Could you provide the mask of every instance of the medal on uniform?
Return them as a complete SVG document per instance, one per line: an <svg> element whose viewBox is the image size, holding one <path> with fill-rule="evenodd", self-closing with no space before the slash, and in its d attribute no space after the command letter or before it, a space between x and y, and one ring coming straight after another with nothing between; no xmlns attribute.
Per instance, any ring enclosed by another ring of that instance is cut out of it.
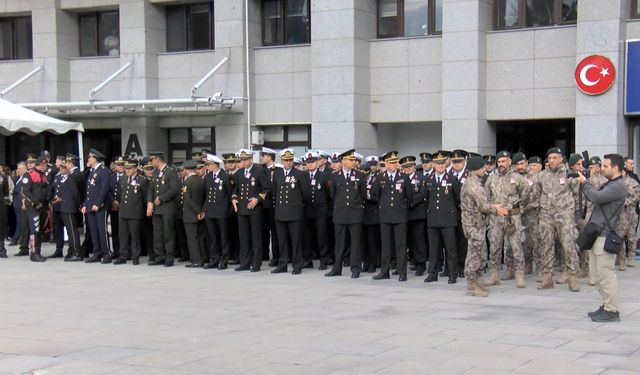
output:
<svg viewBox="0 0 640 375"><path fill-rule="evenodd" d="M446 187L445 185L445 189L444 194L447 195L449 194L448 188L448 184Z"/></svg>
<svg viewBox="0 0 640 375"><path fill-rule="evenodd" d="M219 191L223 190L223 186L221 185L220 184L218 189L221 190Z"/></svg>
<svg viewBox="0 0 640 375"><path fill-rule="evenodd" d="M251 177L251 186L255 186L255 178L253 177Z"/></svg>

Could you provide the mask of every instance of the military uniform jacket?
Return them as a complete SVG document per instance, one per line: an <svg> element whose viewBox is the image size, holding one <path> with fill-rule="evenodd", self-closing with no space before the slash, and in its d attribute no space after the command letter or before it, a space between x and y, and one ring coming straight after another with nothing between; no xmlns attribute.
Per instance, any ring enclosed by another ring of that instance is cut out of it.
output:
<svg viewBox="0 0 640 375"><path fill-rule="evenodd" d="M148 194L149 182L147 178L137 173L136 173L130 181L130 176L123 175L118 182L118 194L117 198L120 203L119 213L119 217L125 219L143 219L146 213L147 195Z"/></svg>
<svg viewBox="0 0 640 375"><path fill-rule="evenodd" d="M60 175L60 183L56 193L54 193L54 197L60 197L61 201L59 204L59 212L68 214L79 213L81 205L80 194L78 187L77 181L73 179L71 173L66 175ZM58 178L58 177L57 175L53 182Z"/></svg>
<svg viewBox="0 0 640 375"><path fill-rule="evenodd" d="M405 223L408 221L408 210L413 201L414 191L409 176L399 171L396 171L392 181L389 173L385 172L376 179L371 191L371 195L377 198L379 209L379 219L380 223L386 223L390 224Z"/></svg>
<svg viewBox="0 0 640 375"><path fill-rule="evenodd" d="M184 223L197 223L198 221L197 215L202 212L205 195L205 186L203 178L195 174L194 174L186 178L180 192L180 203L183 209L182 219Z"/></svg>
<svg viewBox="0 0 640 375"><path fill-rule="evenodd" d="M273 209L275 205L276 198L275 197L275 192L271 191L266 194L264 201L262 203L263 208L268 209ZM264 170L272 185L273 184L275 175L277 171L282 171L283 169L274 165L270 167L264 166Z"/></svg>
<svg viewBox="0 0 640 375"><path fill-rule="evenodd" d="M364 175L367 183L367 191L365 200L365 204L363 220L363 225L379 225L379 210L378 203L371 194L371 190L376 180L381 176L378 172L374 174L370 173Z"/></svg>
<svg viewBox="0 0 640 375"><path fill-rule="evenodd" d="M472 174L467 179L466 183L461 187L461 219L462 225L466 227L469 226L481 229L485 229L488 222L487 216L496 213L496 209L489 201L486 192L481 183L481 179Z"/></svg>
<svg viewBox="0 0 640 375"><path fill-rule="evenodd" d="M435 172L426 179L427 219L428 227L440 228L441 227L457 227L459 219L460 195L460 185L456 177L446 173L442 176L439 185L437 182L437 177Z"/></svg>
<svg viewBox="0 0 640 375"><path fill-rule="evenodd" d="M116 200L121 203L119 199L120 195L120 191L121 187L120 182L121 177L126 177L126 175L124 174L119 174L115 172L111 172L111 178L110 193L112 198L110 199L115 200Z"/></svg>
<svg viewBox="0 0 640 375"><path fill-rule="evenodd" d="M305 207L305 216L308 218L317 218L326 216L328 212L331 198L330 195L330 174L321 171L317 169L311 178L311 172L303 172L307 177L306 181L308 181L310 188L310 196Z"/></svg>
<svg viewBox="0 0 640 375"><path fill-rule="evenodd" d="M180 187L178 175L176 170L166 165L160 170L154 170L149 184L149 188L147 194L147 202L153 202L158 197L162 203L158 206L154 206L154 214L160 215L167 214L176 214L177 208L177 197Z"/></svg>
<svg viewBox="0 0 640 375"><path fill-rule="evenodd" d="M310 192L311 188L308 174L292 167L287 176L285 176L285 169L277 169L274 174L273 181L273 189L275 200L275 220L280 221L300 221L304 219L304 210L305 202L310 200Z"/></svg>
<svg viewBox="0 0 640 375"><path fill-rule="evenodd" d="M461 171L457 173L453 168L451 169L450 169L448 173L453 176L455 176L460 184L464 184L469 175L469 170L465 168Z"/></svg>
<svg viewBox="0 0 640 375"><path fill-rule="evenodd" d="M332 218L334 209L333 196L332 198L330 191L328 195L327 194L328 199L327 204L327 215ZM324 170L317 169L319 170L317 171L325 175L329 189L330 187L330 182L332 177L331 177L333 173L331 169L325 166Z"/></svg>
<svg viewBox="0 0 640 375"><path fill-rule="evenodd" d="M330 184L330 190L334 205L333 214L333 220L335 224L355 224L362 223L364 211L364 201L366 198L367 182L363 173L358 170L351 170L349 179L345 178L344 169L332 173Z"/></svg>
<svg viewBox="0 0 640 375"><path fill-rule="evenodd" d="M84 205L89 211L93 205L98 207L102 207L106 205L110 205L111 201L109 194L110 184L110 172L101 164L96 168L90 170L87 179L86 194Z"/></svg>
<svg viewBox="0 0 640 375"><path fill-rule="evenodd" d="M263 204L272 191L272 185L269 177L264 167L253 164L247 172L244 168L240 168L234 175L235 184L232 199L238 199L238 215L245 215L260 214L260 210L256 210ZM247 208L248 201L253 198L258 199L258 205L252 209Z"/></svg>
<svg viewBox="0 0 640 375"><path fill-rule="evenodd" d="M233 188L234 182L232 177L223 170L220 170L215 178L214 178L212 173L205 175L204 180L206 195L202 210L205 214L205 217L211 219L229 218L230 208L230 198L233 192Z"/></svg>
<svg viewBox="0 0 640 375"><path fill-rule="evenodd" d="M39 203L45 206L48 201L50 196L48 186L48 181L46 175L42 172L34 169L23 175L21 183L21 197L26 200L25 205L27 207L35 206Z"/></svg>
<svg viewBox="0 0 640 375"><path fill-rule="evenodd" d="M427 220L426 196L427 192L426 179L423 174L416 172L409 176L409 177L413 191L413 202L412 202L408 212L408 221Z"/></svg>
<svg viewBox="0 0 640 375"><path fill-rule="evenodd" d="M53 179L52 185L51 183L50 186L50 190L51 188L50 196L54 197L61 197L61 191L63 183L62 179L66 176L61 175L63 174L57 173ZM59 203L52 203L52 208L54 212L61 212L61 208L62 202L57 202Z"/></svg>

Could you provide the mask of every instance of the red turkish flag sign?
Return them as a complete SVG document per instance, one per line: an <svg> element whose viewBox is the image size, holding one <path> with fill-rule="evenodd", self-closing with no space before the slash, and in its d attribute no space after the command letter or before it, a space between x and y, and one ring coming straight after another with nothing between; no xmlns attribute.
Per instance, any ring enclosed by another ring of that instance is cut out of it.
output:
<svg viewBox="0 0 640 375"><path fill-rule="evenodd" d="M599 95L604 93L609 90L615 81L616 72L613 63L607 57L599 55L592 55L583 59L577 66L575 72L575 82L579 89L584 93L588 95Z"/></svg>

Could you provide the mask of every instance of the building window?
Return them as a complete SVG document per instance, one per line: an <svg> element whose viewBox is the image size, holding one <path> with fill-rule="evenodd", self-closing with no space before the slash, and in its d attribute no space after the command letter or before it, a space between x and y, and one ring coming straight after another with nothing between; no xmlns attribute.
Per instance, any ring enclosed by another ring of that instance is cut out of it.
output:
<svg viewBox="0 0 640 375"><path fill-rule="evenodd" d="M80 56L118 56L120 52L119 23L119 11L106 11L104 12L98 12L83 14L79 15L80 47Z"/></svg>
<svg viewBox="0 0 640 375"><path fill-rule="evenodd" d="M206 128L177 128L169 130L169 163L182 162L191 158L191 154L195 152L201 152L205 150L215 151L215 128L208 127Z"/></svg>
<svg viewBox="0 0 640 375"><path fill-rule="evenodd" d="M442 33L442 0L378 0L378 20L377 24L378 32L378 38L409 37L414 36L437 35Z"/></svg>
<svg viewBox="0 0 640 375"><path fill-rule="evenodd" d="M311 147L311 127L308 125L291 125L287 126L265 126L260 129L264 132L264 146L277 150L280 150L287 147L292 148L296 151L296 155L302 155L305 151Z"/></svg>
<svg viewBox="0 0 640 375"><path fill-rule="evenodd" d="M632 0L631 3L631 13L630 18L640 18L640 13L639 0Z"/></svg>
<svg viewBox="0 0 640 375"><path fill-rule="evenodd" d="M167 52L173 52L203 50L207 50L214 49L214 5L212 0L208 2L169 6L166 7L166 30Z"/></svg>
<svg viewBox="0 0 640 375"><path fill-rule="evenodd" d="M32 22L31 17L15 17L11 18L0 18L0 60L32 59L33 55L32 28Z"/></svg>
<svg viewBox="0 0 640 375"><path fill-rule="evenodd" d="M526 28L550 26L575 23L577 19L578 5L578 0L494 0L494 27L497 29L507 29Z"/></svg>
<svg viewBox="0 0 640 375"><path fill-rule="evenodd" d="M304 44L310 42L310 23L311 18L309 0L263 0L262 15L262 23L263 45L275 45Z"/></svg>

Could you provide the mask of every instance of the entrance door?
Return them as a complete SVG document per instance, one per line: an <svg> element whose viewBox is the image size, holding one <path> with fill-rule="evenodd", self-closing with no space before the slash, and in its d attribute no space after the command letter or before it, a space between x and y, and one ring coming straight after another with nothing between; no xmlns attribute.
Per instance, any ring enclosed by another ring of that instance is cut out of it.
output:
<svg viewBox="0 0 640 375"><path fill-rule="evenodd" d="M539 156L544 159L548 149L555 146L560 147L565 153L565 155L575 152L575 119L559 119L557 120L515 121L498 121L494 123L496 127L496 147L498 152L504 150L514 153L520 151L524 152L527 157L535 156Z"/></svg>

